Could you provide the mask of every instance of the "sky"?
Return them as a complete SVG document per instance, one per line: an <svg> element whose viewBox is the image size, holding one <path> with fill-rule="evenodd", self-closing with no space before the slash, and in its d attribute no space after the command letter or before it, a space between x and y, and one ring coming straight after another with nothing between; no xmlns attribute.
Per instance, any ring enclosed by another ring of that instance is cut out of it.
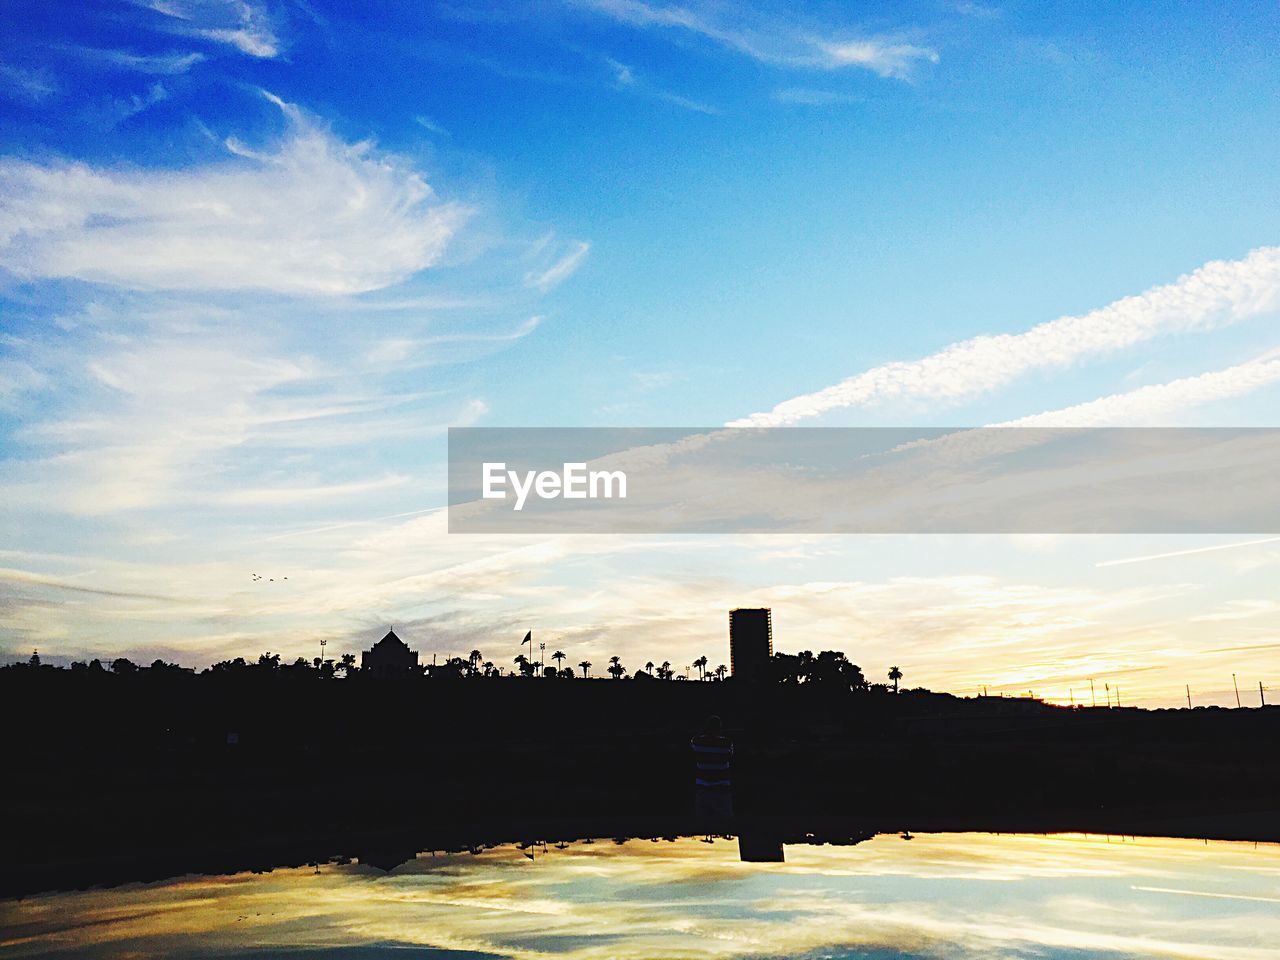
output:
<svg viewBox="0 0 1280 960"><path fill-rule="evenodd" d="M972 426L1015 422L1101 426L1272 426L1280 390L1279 22L1271 5L954 3L745 5L604 0L505 4L211 0L5 4L0 45L0 658L162 657L196 667L229 656L359 653L391 626L427 657L480 651L499 664L511 660L526 629L574 662L727 662L727 610L772 606L777 650L842 649L874 679L899 664L908 686L1081 701L1088 689L1140 705L1235 704L1233 672L1248 704L1277 673L1280 542L1257 536L489 536L446 532L446 429L451 426Z"/></svg>
<svg viewBox="0 0 1280 960"><path fill-rule="evenodd" d="M888 960L922 957L1025 958L1142 957L1256 960L1272 956L1280 922L1275 906L1276 846L1267 844L1071 835L915 834L911 840L884 834L853 844L787 844L783 862L740 862L740 842L731 838L576 842L569 845L500 846L473 853L426 852L387 873L364 863L339 863L38 895L0 905L5 931L0 943L9 955L99 957L157 953L177 958L236 957L270 953L284 957L400 957L408 950L435 957L594 960L773 956Z"/></svg>

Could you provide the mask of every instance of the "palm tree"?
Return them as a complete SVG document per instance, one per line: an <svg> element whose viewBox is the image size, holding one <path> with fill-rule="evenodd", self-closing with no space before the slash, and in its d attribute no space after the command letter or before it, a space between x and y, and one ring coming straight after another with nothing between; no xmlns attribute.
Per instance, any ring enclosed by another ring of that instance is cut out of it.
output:
<svg viewBox="0 0 1280 960"><path fill-rule="evenodd" d="M620 661L620 657L615 655L610 658L610 666L608 670L615 680L620 678L626 671Z"/></svg>
<svg viewBox="0 0 1280 960"><path fill-rule="evenodd" d="M718 679L723 680L725 675L729 671L725 664L721 664L716 668L714 672Z"/></svg>
<svg viewBox="0 0 1280 960"><path fill-rule="evenodd" d="M559 667L567 656L563 651L557 650L552 655L552 659L557 662L557 667Z"/></svg>
<svg viewBox="0 0 1280 960"><path fill-rule="evenodd" d="M473 676L477 671L479 665L483 659L481 652L473 649L468 656L469 671Z"/></svg>
<svg viewBox="0 0 1280 960"><path fill-rule="evenodd" d="M586 678L589 676L589 670L592 665L590 661L585 660L580 662L578 666L582 669L583 673L583 677Z"/></svg>
<svg viewBox="0 0 1280 960"><path fill-rule="evenodd" d="M659 679L671 680L673 676L673 671L669 661L664 661L658 668L658 675Z"/></svg>
<svg viewBox="0 0 1280 960"><path fill-rule="evenodd" d="M646 672L652 675L655 664L651 661L647 661L644 668Z"/></svg>
<svg viewBox="0 0 1280 960"><path fill-rule="evenodd" d="M899 680L902 680L903 674L898 666L893 666L888 673L888 677L893 683L894 694L899 693Z"/></svg>
<svg viewBox="0 0 1280 960"><path fill-rule="evenodd" d="M700 680L705 678L705 670L708 664L708 658L704 655L693 662L693 666L698 669Z"/></svg>
<svg viewBox="0 0 1280 960"><path fill-rule="evenodd" d="M529 662L527 657L522 653L516 656L513 661L519 668L521 675L524 675L529 672Z"/></svg>
<svg viewBox="0 0 1280 960"><path fill-rule="evenodd" d="M483 672L486 677L493 674L495 666L492 661L485 661L482 665Z"/></svg>

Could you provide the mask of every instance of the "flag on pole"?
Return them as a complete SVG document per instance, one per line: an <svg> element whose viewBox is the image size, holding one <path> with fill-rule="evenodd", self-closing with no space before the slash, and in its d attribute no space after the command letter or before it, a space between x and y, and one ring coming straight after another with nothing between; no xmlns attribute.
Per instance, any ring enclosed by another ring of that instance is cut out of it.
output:
<svg viewBox="0 0 1280 960"><path fill-rule="evenodd" d="M527 643L530 644L532 650L531 631L526 633L526 634L520 645L522 646Z"/></svg>

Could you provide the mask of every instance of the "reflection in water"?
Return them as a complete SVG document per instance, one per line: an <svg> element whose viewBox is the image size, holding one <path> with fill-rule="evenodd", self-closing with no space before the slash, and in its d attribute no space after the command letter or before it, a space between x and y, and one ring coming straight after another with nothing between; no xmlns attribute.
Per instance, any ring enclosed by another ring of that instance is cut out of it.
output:
<svg viewBox="0 0 1280 960"><path fill-rule="evenodd" d="M738 837L740 861L761 863L772 862L785 862L784 848L781 839L775 835L747 833Z"/></svg>
<svg viewBox="0 0 1280 960"><path fill-rule="evenodd" d="M425 853L385 872L368 861L220 877L195 877L103 890L45 895L0 903L0 955L81 957L398 956L410 946L418 957L590 958L798 956L1125 956L1212 957L1228 960L1274 957L1280 938L1280 850L1275 845L1097 837L951 834L877 837L854 846L787 845L767 837L712 837L546 845L540 843L440 855Z"/></svg>

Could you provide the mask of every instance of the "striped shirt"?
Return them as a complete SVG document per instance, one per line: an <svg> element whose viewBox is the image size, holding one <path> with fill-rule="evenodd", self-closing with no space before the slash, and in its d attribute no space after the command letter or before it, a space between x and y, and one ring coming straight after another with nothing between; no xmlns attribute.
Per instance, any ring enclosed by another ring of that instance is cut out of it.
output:
<svg viewBox="0 0 1280 960"><path fill-rule="evenodd" d="M732 740L724 736L701 734L692 738L691 743L695 764L695 785L700 788L727 789L731 787L730 764L733 752Z"/></svg>

